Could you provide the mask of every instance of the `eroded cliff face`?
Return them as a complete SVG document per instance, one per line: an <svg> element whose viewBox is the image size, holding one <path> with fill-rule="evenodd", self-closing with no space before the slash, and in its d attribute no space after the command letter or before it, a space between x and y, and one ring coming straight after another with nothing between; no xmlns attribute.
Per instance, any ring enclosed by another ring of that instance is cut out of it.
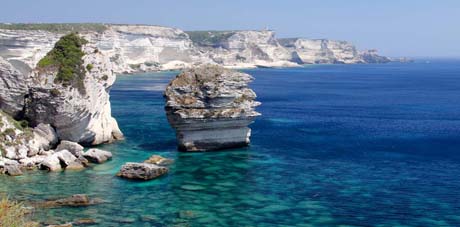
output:
<svg viewBox="0 0 460 227"><path fill-rule="evenodd" d="M215 65L202 65L202 66L186 70L179 74L167 87L165 92L166 102L165 107L168 119L171 125L176 131L178 143L178 148L183 151L206 151L245 146L249 144L251 131L248 125L252 123L255 117L260 115L254 108L261 104L255 100L256 94L247 86L253 79L250 75L243 73L231 70Z"/></svg>
<svg viewBox="0 0 460 227"><path fill-rule="evenodd" d="M358 51L354 45L346 41L342 41L319 39L309 39L295 38L293 39L279 39L281 45L282 45L291 51L292 55L296 56L299 63L306 64L347 64L370 63L385 63L390 61L390 59L382 56L379 56L376 51Z"/></svg>
<svg viewBox="0 0 460 227"><path fill-rule="evenodd" d="M276 67L294 67L300 64L338 63L365 63L384 62L389 59L374 54L361 53L350 43L339 41L299 39L285 39L277 40L273 31L264 30L260 31L205 31L185 32L179 29L157 26L133 25L101 25L104 29L97 30L79 30L80 34L104 53L114 64L113 69L115 73L132 73L146 71L173 70L185 68L205 63L217 64L231 68ZM15 62L15 67L22 72L33 69L37 63L53 46L60 37L71 32L66 30L47 31L43 30L17 30L0 29L0 56L11 62Z"/></svg>
<svg viewBox="0 0 460 227"><path fill-rule="evenodd" d="M12 65L17 62L19 56L13 57L8 61L0 57L0 107L5 113L17 119L26 119L33 128L40 124L50 124L57 132L59 139L72 141L87 145L95 145L123 138L116 121L112 116L109 99L109 91L115 80L115 75L113 71L113 64L108 57L101 52L92 43L82 46L81 71L84 73L70 84L63 83L57 80L58 68L54 66L46 68L33 66L34 70L22 68L22 72ZM30 62L38 55L23 55L21 61ZM35 50L42 59L46 54L42 54L40 49ZM29 43L28 45L33 49L38 47ZM24 66L19 63L19 67Z"/></svg>
<svg viewBox="0 0 460 227"><path fill-rule="evenodd" d="M23 110L25 102L25 96L28 92L28 75L22 73L18 70L9 62L0 57L0 109L6 113L14 117L20 117L21 113Z"/></svg>
<svg viewBox="0 0 460 227"><path fill-rule="evenodd" d="M288 67L299 66L294 62L292 61L293 57L290 51L280 45L276 39L274 31L239 31L217 32L189 32L198 49L206 55L214 63L227 67L241 68L264 67ZM199 36L195 38L194 36Z"/></svg>
<svg viewBox="0 0 460 227"><path fill-rule="evenodd" d="M66 85L56 82L57 70L51 70L35 69L31 74L30 79L29 92L25 104L25 116L33 126L42 123L50 124L55 128L60 139L72 141L87 145L95 145L112 141L117 139L121 139L122 135L119 129L116 121L111 115L111 109L109 99L109 91L114 82L116 77L112 70L112 64L108 58L100 52L98 52L96 47L91 45L85 45L83 48L83 64L86 68L84 78L73 86Z"/></svg>

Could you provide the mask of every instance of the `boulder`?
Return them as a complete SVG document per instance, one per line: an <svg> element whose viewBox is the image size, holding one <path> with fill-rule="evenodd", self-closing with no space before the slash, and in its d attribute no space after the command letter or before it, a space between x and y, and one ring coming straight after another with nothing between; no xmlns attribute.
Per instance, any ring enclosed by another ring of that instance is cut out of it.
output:
<svg viewBox="0 0 460 227"><path fill-rule="evenodd" d="M82 154L84 158L86 158L89 162L96 163L102 163L112 158L112 153L110 152L99 149L97 149L93 148L95 149L90 149Z"/></svg>
<svg viewBox="0 0 460 227"><path fill-rule="evenodd" d="M37 156L30 157L23 159L19 160L19 163L24 167L27 169L31 170L37 168L38 165L44 161L44 159L49 155L35 155Z"/></svg>
<svg viewBox="0 0 460 227"><path fill-rule="evenodd" d="M4 173L10 176L18 176L23 174L21 170L19 165L5 165L4 168Z"/></svg>
<svg viewBox="0 0 460 227"><path fill-rule="evenodd" d="M83 151L84 147L77 143L71 141L63 140L63 142L62 140L58 146L57 145L56 151L66 150L70 152L71 153L76 156L80 156Z"/></svg>
<svg viewBox="0 0 460 227"><path fill-rule="evenodd" d="M250 75L213 65L203 65L196 68L187 69L179 74L170 82L165 91L166 103L165 110L170 124L176 131L179 151L199 151L218 150L222 149L246 146L249 144L251 131L248 125L252 123L255 118L261 114L254 110L260 103L255 100L256 94L247 86L253 79Z"/></svg>
<svg viewBox="0 0 460 227"><path fill-rule="evenodd" d="M70 152L67 150L62 150L57 152L53 155L56 155L60 161L61 167L67 169L81 169L85 168L85 166L81 161L80 159L79 159Z"/></svg>
<svg viewBox="0 0 460 227"><path fill-rule="evenodd" d="M52 154L43 159L43 160L39 165L39 169L51 171L58 171L62 169L61 162L57 154Z"/></svg>
<svg viewBox="0 0 460 227"><path fill-rule="evenodd" d="M21 144L20 144L16 146L10 146L5 148L5 154L4 156L9 159L16 160L27 158L28 154L28 148Z"/></svg>
<svg viewBox="0 0 460 227"><path fill-rule="evenodd" d="M122 166L120 171L117 174L117 176L129 179L140 180L150 180L156 178L165 174L168 172L168 168L165 167L147 163L140 163L128 162Z"/></svg>
<svg viewBox="0 0 460 227"><path fill-rule="evenodd" d="M172 164L175 161L172 159L164 158L164 157L157 155L153 155L148 159L143 162L145 163L154 164L162 166L164 166Z"/></svg>
<svg viewBox="0 0 460 227"><path fill-rule="evenodd" d="M33 130L36 142L37 140L38 142L40 151L41 150L48 150L56 146L58 142L58 137L56 132L52 126L48 124L39 123Z"/></svg>

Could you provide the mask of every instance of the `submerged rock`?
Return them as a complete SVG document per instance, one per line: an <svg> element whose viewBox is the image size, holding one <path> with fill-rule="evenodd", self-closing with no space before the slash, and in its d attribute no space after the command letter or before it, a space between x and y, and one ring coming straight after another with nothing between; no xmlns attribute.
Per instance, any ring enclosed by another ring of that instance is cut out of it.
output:
<svg viewBox="0 0 460 227"><path fill-rule="evenodd" d="M129 162L127 163L121 167L121 169L117 174L117 176L130 179L143 180L150 180L158 177L167 173L169 169L165 167L147 163L139 163Z"/></svg>
<svg viewBox="0 0 460 227"><path fill-rule="evenodd" d="M254 108L261 104L255 100L256 94L247 86L253 79L250 75L216 66L212 65L203 65L196 68L186 70L179 74L167 87L165 92L166 102L165 108L169 122L176 131L179 151L202 151L215 150L246 146L250 143L250 137L251 131L248 125L252 123L255 117L260 115Z"/></svg>
<svg viewBox="0 0 460 227"><path fill-rule="evenodd" d="M71 223L66 223L64 224L50 225L45 226L47 227L73 227L73 224Z"/></svg>
<svg viewBox="0 0 460 227"><path fill-rule="evenodd" d="M174 160L162 157L162 156L157 155L153 155L148 159L143 162L145 163L154 164L162 166L164 166L172 164L174 161Z"/></svg>
<svg viewBox="0 0 460 227"><path fill-rule="evenodd" d="M91 199L85 194L76 194L66 198L48 201L40 202L34 205L37 207L49 208L60 207L77 207L88 206L96 204L101 203L101 201L97 199Z"/></svg>

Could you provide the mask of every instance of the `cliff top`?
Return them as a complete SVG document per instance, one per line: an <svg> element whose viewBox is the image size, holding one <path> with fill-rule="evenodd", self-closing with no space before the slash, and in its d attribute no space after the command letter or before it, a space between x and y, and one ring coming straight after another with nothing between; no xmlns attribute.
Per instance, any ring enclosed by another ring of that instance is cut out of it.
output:
<svg viewBox="0 0 460 227"><path fill-rule="evenodd" d="M105 31L108 27L104 24L92 23L19 23L15 24L7 23L0 23L0 29L17 30L40 30L45 31L62 33L66 32L79 32L88 31L101 32Z"/></svg>

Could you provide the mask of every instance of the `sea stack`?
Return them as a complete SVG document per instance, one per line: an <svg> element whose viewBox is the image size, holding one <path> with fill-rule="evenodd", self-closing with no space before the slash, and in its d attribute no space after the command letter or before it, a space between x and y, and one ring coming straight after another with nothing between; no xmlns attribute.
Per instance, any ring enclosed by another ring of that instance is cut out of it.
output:
<svg viewBox="0 0 460 227"><path fill-rule="evenodd" d="M254 91L247 86L254 79L250 75L224 68L220 66L212 65L208 64L185 70L178 75L170 83L167 87L165 92L166 104L165 108L169 123L176 131L178 145L179 151L205 151L226 149L247 146L250 142L251 129L248 127L260 113L255 111L255 107L261 104L255 100L256 95Z"/></svg>

